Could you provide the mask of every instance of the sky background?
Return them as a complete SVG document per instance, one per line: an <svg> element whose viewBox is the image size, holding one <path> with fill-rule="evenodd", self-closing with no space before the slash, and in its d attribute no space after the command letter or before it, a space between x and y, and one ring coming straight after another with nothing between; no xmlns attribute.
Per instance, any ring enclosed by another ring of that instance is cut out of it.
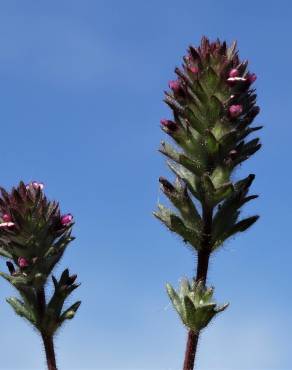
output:
<svg viewBox="0 0 292 370"><path fill-rule="evenodd" d="M159 128L160 119L171 115L163 101L163 91L190 43L197 44L202 36L238 41L241 57L250 59L250 69L259 76L256 83L261 111L256 123L266 125L260 133L264 148L237 172L235 178L241 178L250 173L256 173L253 191L261 197L245 208L245 215L260 214L262 218L251 230L229 242L212 258L208 282L216 287L216 297L219 302L232 302L228 310L214 321L202 335L198 355L198 370L291 370L292 316L291 224L292 188L291 161L291 98L292 75L290 71L292 56L291 27L292 7L290 1L252 1L206 0L202 1L146 0L85 0L19 1L0 1L0 59L1 185L9 189L21 180L43 180L48 197L60 200L63 212L72 212L76 222L74 234L78 238L67 251L58 271L68 266L77 273L82 284L73 297L83 302L78 314L59 334L56 341L59 370L177 370L181 368L185 344L186 332L169 303L164 286L167 281L176 286L182 276L191 277L195 267L195 259L178 238L168 232L151 214L161 196L157 180L160 175L170 176L163 157L157 152L160 140L166 138ZM45 370L44 358L39 337L23 320L16 316L4 300L15 293L4 280L0 282L0 369Z"/></svg>

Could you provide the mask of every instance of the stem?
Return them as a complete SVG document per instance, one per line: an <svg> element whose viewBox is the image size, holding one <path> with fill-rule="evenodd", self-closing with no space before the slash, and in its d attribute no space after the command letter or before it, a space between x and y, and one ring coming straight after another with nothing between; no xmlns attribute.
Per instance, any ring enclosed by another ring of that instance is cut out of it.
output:
<svg viewBox="0 0 292 370"><path fill-rule="evenodd" d="M53 337L52 335L47 335L44 330L40 330L46 355L48 370L57 370L55 355ZM44 316L46 307L46 300L44 287L42 287L38 289L36 293L37 297L38 306L40 321L41 323Z"/></svg>
<svg viewBox="0 0 292 370"><path fill-rule="evenodd" d="M48 370L57 370L56 363L54 347L53 338L52 336L48 336L42 333L41 335L42 337L46 355Z"/></svg>
<svg viewBox="0 0 292 370"><path fill-rule="evenodd" d="M209 262L211 251L211 245L210 247L212 229L212 225L213 209L204 203L202 212L203 228L203 236L202 247L198 253L198 257L196 279L195 277L196 282L201 281L206 284ZM200 332L195 332L189 329L187 342L186 346L185 357L183 366L183 370L193 370L194 366L198 343Z"/></svg>

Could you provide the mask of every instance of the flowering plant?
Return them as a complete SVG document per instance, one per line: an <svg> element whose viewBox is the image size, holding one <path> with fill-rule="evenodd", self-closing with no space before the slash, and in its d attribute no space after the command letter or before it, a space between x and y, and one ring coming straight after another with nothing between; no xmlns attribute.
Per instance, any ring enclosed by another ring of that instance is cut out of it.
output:
<svg viewBox="0 0 292 370"><path fill-rule="evenodd" d="M53 339L55 333L61 327L65 320L73 318L81 302L79 300L68 308L63 309L66 298L79 286L75 282L77 275L69 275L69 269L64 270L59 280L52 276L54 291L48 302L45 293L45 286L52 271L61 258L69 243L74 239L71 235L73 223L73 218L71 214L61 215L58 202L49 202L44 193L43 184L35 181L27 185L22 182L9 193L1 187L0 208L0 217L2 221L0 225L0 254L7 259L7 265L9 273L0 272L1 276L7 280L19 293L21 299L14 297L8 298L7 302L12 306L16 313L26 319L38 330L42 337L46 353L49 370L55 370L56 366Z"/></svg>
<svg viewBox="0 0 292 370"><path fill-rule="evenodd" d="M210 42L205 36L198 48L191 46L184 60L182 69L176 68L177 79L169 82L170 91L166 92L165 101L172 110L173 119L161 119L162 130L172 138L176 147L162 141L160 152L169 158L168 166L176 178L173 184L163 177L159 179L163 192L178 212L159 204L155 216L166 225L169 230L178 234L187 245L197 254L197 271L192 284L183 285L190 288L181 290L186 293L178 295L172 287L168 284L168 293L183 322L189 330L184 366L184 370L193 370L197 345L200 332L220 309L216 311L214 303L203 304L199 306L195 303L202 287L206 285L210 256L229 238L247 229L257 221L258 215L239 220L242 206L258 196L247 194L255 176L251 174L242 180L234 182L232 175L237 167L261 148L258 137L247 141L248 136L262 127L251 127L251 123L259 112L259 108L256 104L256 94L252 86L257 76L247 70L247 62L239 59L236 43L227 48L226 42ZM210 291L205 287L206 292Z"/></svg>

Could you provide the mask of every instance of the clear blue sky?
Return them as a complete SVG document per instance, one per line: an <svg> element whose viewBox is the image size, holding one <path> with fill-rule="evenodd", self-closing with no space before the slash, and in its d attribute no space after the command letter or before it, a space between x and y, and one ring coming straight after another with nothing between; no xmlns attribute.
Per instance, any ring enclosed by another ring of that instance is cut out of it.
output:
<svg viewBox="0 0 292 370"><path fill-rule="evenodd" d="M169 304L163 284L168 281L176 286L181 276L191 277L195 266L194 258L176 237L167 232L151 215L160 196L157 177L168 174L163 158L157 152L159 141L165 137L159 128L159 120L171 114L163 102L163 91L190 42L196 44L203 34L232 41L237 38L242 58L250 59L250 68L259 76L256 85L262 112L256 122L266 126L261 133L263 149L236 173L237 179L253 172L257 175L253 189L261 198L246 208L246 215L260 213L261 219L251 230L228 243L212 260L209 282L216 287L216 296L219 302L231 302L230 308L217 318L202 336L199 351L198 370L291 370L292 314L291 175L291 62L292 58L291 27L292 7L290 1L239 1L107 0L84 0L20 1L0 1L0 59L1 185L9 188L21 179L44 181L49 197L60 200L63 210L74 214L76 222L75 233L77 239L67 251L59 270L68 266L79 275L82 285L76 292L74 298L83 300L78 316L60 332L56 343L60 370L177 370L181 367L186 332ZM39 338L24 321L15 316L4 300L15 293L5 281L1 281L0 298L0 368L5 370L20 369L37 370L44 369L44 360Z"/></svg>

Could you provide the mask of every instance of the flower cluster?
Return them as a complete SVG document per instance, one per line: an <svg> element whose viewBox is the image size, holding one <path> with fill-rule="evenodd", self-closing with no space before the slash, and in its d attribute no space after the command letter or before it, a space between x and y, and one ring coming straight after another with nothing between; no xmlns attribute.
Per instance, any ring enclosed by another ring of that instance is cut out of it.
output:
<svg viewBox="0 0 292 370"><path fill-rule="evenodd" d="M10 194L1 188L0 209L2 222L0 224L0 243L1 241L0 253L12 260L9 264L9 269L15 273L15 268L13 262L22 271L28 271L30 266L35 271L36 266L44 263L45 258L49 258L52 253L56 253L57 249L53 251L54 245L54 241L58 241L60 238L69 238L68 233L73 222L73 216L69 214L60 215L58 204L54 202L48 202L43 192L44 187L43 183L34 181L29 184L25 185L21 182L18 187L13 189Z"/></svg>
<svg viewBox="0 0 292 370"><path fill-rule="evenodd" d="M70 293L79 286L75 282L77 275L69 276L68 268L64 271L59 281L53 276L55 291L50 300L47 304L44 289L49 276L55 266L60 260L66 248L73 239L71 232L74 217L70 214L61 214L58 202L50 202L45 195L43 183L34 181L26 185L22 182L9 193L1 187L0 206L0 254L7 259L6 264L10 274L0 272L1 276L11 283L19 292L23 300L14 297L6 299L18 315L22 316L32 323L40 332L44 336L52 336L65 320L72 318L80 305L79 301L66 310L62 311L64 302Z"/></svg>

